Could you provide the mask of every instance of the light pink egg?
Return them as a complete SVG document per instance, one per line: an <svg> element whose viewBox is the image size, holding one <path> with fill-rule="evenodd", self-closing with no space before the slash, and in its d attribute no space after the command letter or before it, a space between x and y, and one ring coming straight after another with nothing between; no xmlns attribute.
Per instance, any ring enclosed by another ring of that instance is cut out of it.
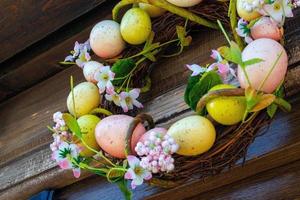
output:
<svg viewBox="0 0 300 200"><path fill-rule="evenodd" d="M95 61L90 61L88 62L84 65L83 72L85 79L89 82L95 83L96 85L97 81L98 80L95 80L94 76L96 72L98 72L103 65L103 64L100 63Z"/></svg>
<svg viewBox="0 0 300 200"><path fill-rule="evenodd" d="M125 158L125 140L128 128L133 119L134 118L126 115L114 115L107 117L100 121L97 125L95 129L95 137L98 144L103 150L114 157L119 158ZM135 153L134 149L137 143L140 138L146 131L146 130L142 124L138 124L133 133L131 143L131 150Z"/></svg>
<svg viewBox="0 0 300 200"><path fill-rule="evenodd" d="M163 128L162 128L156 127L158 128L154 128L149 130L144 134L143 134L139 140L139 142L143 142L147 140L147 138L148 140L152 132L159 133L160 133L164 135L167 133L167 129Z"/></svg>
<svg viewBox="0 0 300 200"><path fill-rule="evenodd" d="M284 78L287 71L288 62L288 58L285 49L279 43L271 39L264 38L258 39L252 42L244 49L242 53L242 57L243 61L246 61L254 58L258 58L263 59L263 61L246 67L246 71L248 75L253 88L258 90L263 81L271 69L279 55L282 54L269 77L265 82L265 83L261 89L261 91L268 93L272 93L279 85ZM238 70L238 77L240 84L242 88L246 88L249 86L244 73L239 65Z"/></svg>
<svg viewBox="0 0 300 200"><path fill-rule="evenodd" d="M120 25L116 22L112 20L104 20L95 25L92 30L90 34L90 43L91 47L95 54L102 58L112 58L118 55L123 51L125 47L125 43L121 35L120 30Z"/></svg>
<svg viewBox="0 0 300 200"><path fill-rule="evenodd" d="M272 21L269 17L263 17L258 21L257 21L251 29L251 37L252 35L253 39L266 38L272 39L278 41L282 38L282 32L278 26L277 26L276 22Z"/></svg>

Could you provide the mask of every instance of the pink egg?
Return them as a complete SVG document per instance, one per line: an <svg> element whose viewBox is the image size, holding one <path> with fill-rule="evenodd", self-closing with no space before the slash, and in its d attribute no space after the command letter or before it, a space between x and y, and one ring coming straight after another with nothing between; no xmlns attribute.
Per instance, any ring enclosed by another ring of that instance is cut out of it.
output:
<svg viewBox="0 0 300 200"><path fill-rule="evenodd" d="M128 128L133 119L134 118L126 115L114 115L107 117L100 121L97 125L95 129L95 137L98 144L103 150L114 157L119 158L125 158L125 140ZM134 149L137 143L140 138L146 131L146 130L142 124L138 124L133 133L131 143L131 150L135 153Z"/></svg>
<svg viewBox="0 0 300 200"><path fill-rule="evenodd" d="M150 136L152 132L158 133L162 133L164 136L167 132L167 129L163 128L154 128L149 130L144 134L143 134L139 140L139 142L143 142L147 140Z"/></svg>
<svg viewBox="0 0 300 200"><path fill-rule="evenodd" d="M276 22L272 21L269 17L262 17L261 19L257 21L251 29L251 36L255 39L263 38L267 38L272 39L278 41L282 38L282 34L281 29L277 26Z"/></svg>
<svg viewBox="0 0 300 200"><path fill-rule="evenodd" d="M258 90L263 81L267 76L267 75L275 63L276 60L281 53L282 54L269 77L265 82L265 83L261 89L262 92L270 93L274 92L284 78L287 71L288 62L288 58L285 49L279 43L271 39L264 38L258 39L252 42L243 50L242 55L242 60L245 61L255 58L263 59L263 61L246 67L246 71L248 75L253 88ZM240 84L242 88L246 88L249 86L247 81L245 75L240 66L238 68L238 77Z"/></svg>
<svg viewBox="0 0 300 200"><path fill-rule="evenodd" d="M88 62L84 65L83 72L85 79L89 82L95 83L96 85L97 81L98 80L95 80L94 76L96 72L98 72L103 65L103 64L100 63L95 61L90 61Z"/></svg>
<svg viewBox="0 0 300 200"><path fill-rule="evenodd" d="M112 58L118 55L123 51L125 47L125 43L123 39L122 38L120 31L120 25L116 22L112 20L104 20L95 25L92 30L90 34L90 43L91 47L95 54L102 58Z"/></svg>

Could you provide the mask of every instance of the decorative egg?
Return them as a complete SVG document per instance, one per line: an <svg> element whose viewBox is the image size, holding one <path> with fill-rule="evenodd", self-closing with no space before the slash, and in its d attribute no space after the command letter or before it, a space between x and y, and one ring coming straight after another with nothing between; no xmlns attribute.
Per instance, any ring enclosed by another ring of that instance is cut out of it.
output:
<svg viewBox="0 0 300 200"><path fill-rule="evenodd" d="M281 30L277 25L277 23L273 21L268 17L263 17L257 21L251 28L251 37L252 35L253 39L266 38L272 39L278 41L281 39L283 34L282 34Z"/></svg>
<svg viewBox="0 0 300 200"><path fill-rule="evenodd" d="M100 148L96 141L95 136L95 128L97 124L98 124L100 120L101 119L94 115L84 115L77 119L77 121L82 133L82 140L84 140L87 145L96 150L100 150ZM89 157L93 156L95 153L86 147L80 142L80 143L76 144L80 146L84 149L80 152L80 155L84 156Z"/></svg>
<svg viewBox="0 0 300 200"><path fill-rule="evenodd" d="M281 54L276 65L275 66L269 77L265 82L261 90L262 92L270 93L274 92L284 78L287 71L288 61L287 53L281 44L271 39L264 38L258 39L252 42L243 50L242 55L242 60L245 61L256 58L262 59L264 61L254 64L250 65L246 67L246 71L249 77L250 82L253 88L258 90L260 86L270 71L278 57ZM245 75L240 66L238 68L238 77L240 84L242 88L246 88L249 86Z"/></svg>
<svg viewBox="0 0 300 200"><path fill-rule="evenodd" d="M95 61L90 61L88 62L84 65L83 72L85 78L88 82L97 83L97 81L94 77L96 72L98 72L103 65L103 64L100 63Z"/></svg>
<svg viewBox="0 0 300 200"><path fill-rule="evenodd" d="M261 16L261 14L251 7L255 6L252 4L257 4L258 7L259 1L260 0L237 0L237 12L240 17L247 21L250 21L257 18Z"/></svg>
<svg viewBox="0 0 300 200"><path fill-rule="evenodd" d="M83 115L85 115L92 111L93 109L97 108L100 103L101 98L100 96L98 87L94 84L90 82L83 82L75 86L73 90L74 94L75 106L75 110L74 109L74 105L73 101L72 92L69 93L67 100L67 107L69 112L73 115L75 115L75 111L76 109L76 116L79 117Z"/></svg>
<svg viewBox="0 0 300 200"><path fill-rule="evenodd" d="M163 128L157 128L159 127L148 130L145 134L143 134L139 140L139 142L145 142L150 136L152 132L159 133L163 135L165 135L167 133L167 129Z"/></svg>
<svg viewBox="0 0 300 200"><path fill-rule="evenodd" d="M149 36L151 32L152 28L150 16L143 9L139 8L132 8L126 12L121 21L120 30L121 28L121 34L124 40L130 44L135 45L141 44L145 42Z"/></svg>
<svg viewBox="0 0 300 200"><path fill-rule="evenodd" d="M158 17L162 15L166 12L166 10L156 6L154 6L150 4L143 3L139 3L139 7L148 13L149 16L153 18Z"/></svg>
<svg viewBox="0 0 300 200"><path fill-rule="evenodd" d="M96 140L100 147L106 152L112 156L118 158L125 159L125 148L126 140L125 142L127 132L130 124L134 118L126 115L112 115L101 120L97 125L95 130L95 134ZM132 152L135 152L134 149L137 143L141 137L146 131L143 125L140 123L135 129L132 135L131 142L131 146Z"/></svg>
<svg viewBox="0 0 300 200"><path fill-rule="evenodd" d="M216 121L221 124L226 125L233 125L241 121L242 121L244 114L246 110L246 100L244 96L234 96L230 97L225 96L221 97L215 98L211 100L206 104L206 108L210 116ZM210 89L210 91L214 91L222 89L231 89L236 88L235 86L226 84L219 84Z"/></svg>
<svg viewBox="0 0 300 200"><path fill-rule="evenodd" d="M191 7L196 5L200 3L201 2L203 1L201 0L167 0L168 2L175 5L179 7Z"/></svg>
<svg viewBox="0 0 300 200"><path fill-rule="evenodd" d="M95 54L102 58L112 58L118 55L123 51L125 47L125 43L123 39L122 38L120 31L120 25L116 22L112 20L103 20L95 25L92 30L90 34L90 45L92 49Z"/></svg>
<svg viewBox="0 0 300 200"><path fill-rule="evenodd" d="M194 116L190 116L182 119L174 123L169 129L167 133L168 134L173 137L173 138L179 146L178 154L188 156L198 155L203 153L209 150L213 145L215 141L216 136L216 132L214 127L212 123L206 118L201 116L196 115Z"/></svg>

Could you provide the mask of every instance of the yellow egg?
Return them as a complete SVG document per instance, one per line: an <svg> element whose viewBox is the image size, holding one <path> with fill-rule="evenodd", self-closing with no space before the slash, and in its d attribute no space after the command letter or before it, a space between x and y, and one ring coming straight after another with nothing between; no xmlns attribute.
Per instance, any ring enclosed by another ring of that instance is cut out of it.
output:
<svg viewBox="0 0 300 200"><path fill-rule="evenodd" d="M210 116L216 121L221 124L226 125L232 125L242 121L246 108L246 101L245 97L239 97L241 96L237 97L219 97L211 100L207 103L206 108ZM234 86L225 84L221 84L214 87L209 91L224 89L232 88L236 88Z"/></svg>
<svg viewBox="0 0 300 200"><path fill-rule="evenodd" d="M243 5L248 3L250 4L255 0L237 0L237 9L238 15L242 18L247 21L250 21L257 18L261 16L262 15L258 12L254 10L250 11L247 11L244 7Z"/></svg>
<svg viewBox="0 0 300 200"><path fill-rule="evenodd" d="M94 84L90 82L83 82L74 87L73 92L74 90L75 108L76 112L76 116L79 117L87 114L95 108L97 108L100 103L101 98L99 92L98 87ZM73 115L75 115L75 113L73 103L72 92L70 92L67 99L67 103L68 111Z"/></svg>
<svg viewBox="0 0 300 200"><path fill-rule="evenodd" d="M82 138L88 146L96 150L100 150L100 148L95 138L95 128L98 123L99 121L100 123L100 118L94 115L84 115L77 119L77 121L82 133ZM94 155L95 153L83 145L83 143L79 142L81 143L77 144L84 148L83 149L80 153L80 155L87 157L90 157Z"/></svg>
<svg viewBox="0 0 300 200"><path fill-rule="evenodd" d="M154 17L152 18L158 17L162 15L167 11L159 7L154 6L149 4L143 3L139 3L139 7L148 13L150 17Z"/></svg>
<svg viewBox="0 0 300 200"><path fill-rule="evenodd" d="M191 7L196 5L200 3L201 2L203 1L201 0L167 0L168 2L175 5L179 7Z"/></svg>
<svg viewBox="0 0 300 200"><path fill-rule="evenodd" d="M204 117L194 115L196 116L190 116L182 119L173 124L169 129L167 133L168 134L173 137L176 142L179 146L178 154L188 156L192 156L201 154L209 150L213 146L216 137L216 133L215 129L213 125L209 120Z"/></svg>
<svg viewBox="0 0 300 200"><path fill-rule="evenodd" d="M124 40L130 44L135 45L141 44L145 42L149 36L151 32L152 28L150 16L142 9L140 8L132 8L126 12L121 21L121 27L120 25L121 34Z"/></svg>

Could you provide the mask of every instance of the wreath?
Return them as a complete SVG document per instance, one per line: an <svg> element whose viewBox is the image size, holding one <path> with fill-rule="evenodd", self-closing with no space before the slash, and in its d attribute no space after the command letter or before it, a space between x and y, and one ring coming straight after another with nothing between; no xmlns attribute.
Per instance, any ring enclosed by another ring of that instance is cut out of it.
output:
<svg viewBox="0 0 300 200"><path fill-rule="evenodd" d="M112 11L113 20L104 20L96 24L90 34L89 40L83 43L76 42L74 48L61 64L66 65L76 65L82 68L86 81L74 86L72 76L70 80L71 90L67 99L67 112L56 112L53 116L54 125L48 127L53 134L54 140L51 144L52 158L63 169L72 169L75 177L79 178L81 170L86 170L98 175L106 177L109 182L118 184L126 199L131 199L132 195L128 185L133 189L144 182L163 187L172 187L192 179L198 179L216 174L233 165L246 155L248 147L261 129L266 128L271 122L278 108L287 112L291 111L291 106L284 98L283 82L287 71L288 58L283 45L283 27L286 17L293 17L292 9L300 5L300 1L284 0L225 0L221 1L181 0L121 0ZM151 90L151 80L149 76L157 61L164 57L178 56L192 43L191 33L203 26L221 30L228 44L211 51L211 57L215 62L203 66L188 63L185 67L191 71L183 98L188 106L195 111L194 115L182 119L176 122L168 129L156 127L151 116L144 113L138 115L138 109L144 107L139 100L140 94ZM225 30L231 30L230 36Z"/></svg>

